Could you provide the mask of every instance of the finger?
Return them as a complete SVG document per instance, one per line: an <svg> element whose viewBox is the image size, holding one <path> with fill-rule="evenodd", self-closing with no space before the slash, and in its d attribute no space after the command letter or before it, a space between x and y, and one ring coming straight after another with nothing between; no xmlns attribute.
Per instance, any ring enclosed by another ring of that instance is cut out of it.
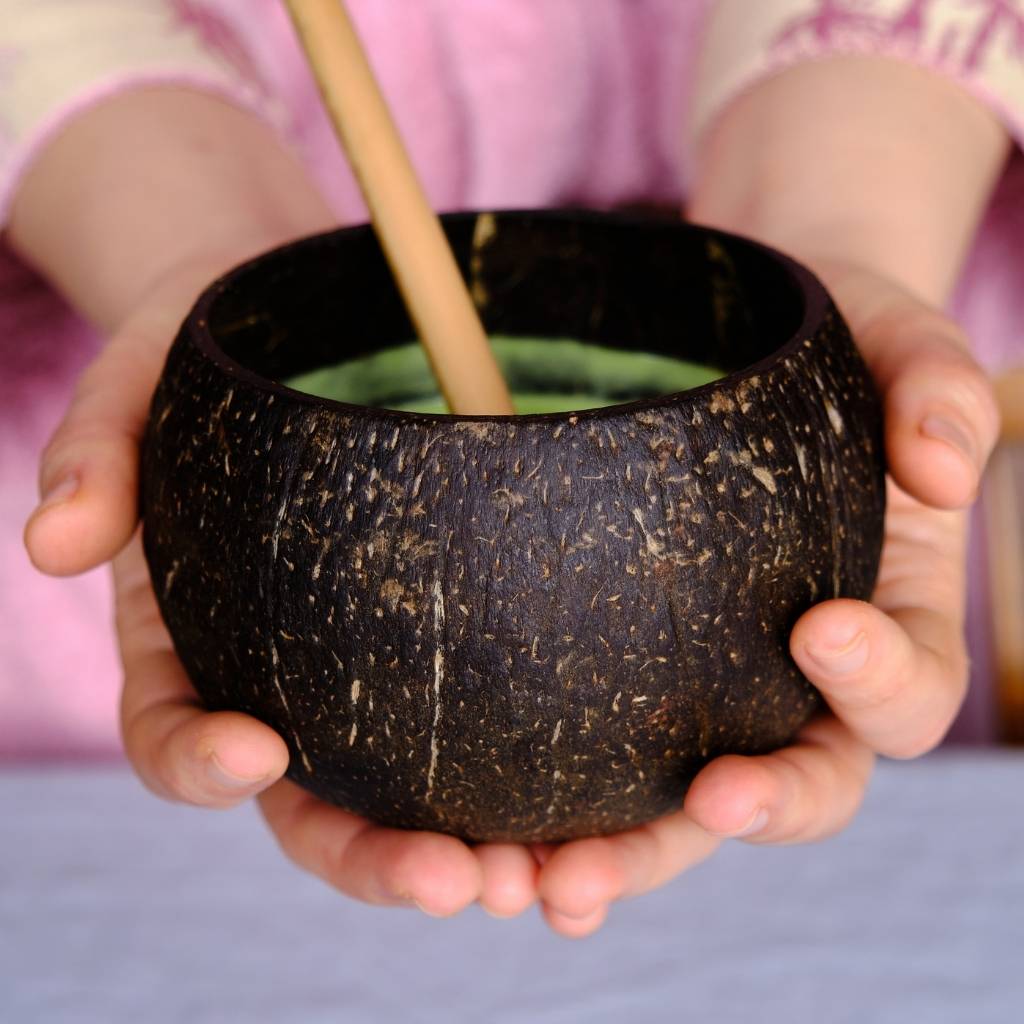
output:
<svg viewBox="0 0 1024 1024"><path fill-rule="evenodd" d="M513 844L491 843L477 846L475 852L482 873L482 887L479 901L484 910L493 917L510 918L520 915L535 902L538 871L538 864L528 848Z"/></svg>
<svg viewBox="0 0 1024 1024"><path fill-rule="evenodd" d="M874 761L873 754L836 719L830 716L819 719L804 728L797 743L774 753L757 757L725 756L712 761L695 779L684 802L685 813L698 825L716 838L739 838L758 843L793 843L819 840L844 829L861 804Z"/></svg>
<svg viewBox="0 0 1024 1024"><path fill-rule="evenodd" d="M379 827L340 808L326 804L285 779L258 797L265 817L283 850L295 863L351 897L379 905L415 905L431 916L448 917L459 912L480 897L482 886L481 868L472 850L454 837L434 833L414 832Z"/></svg>
<svg viewBox="0 0 1024 1024"><path fill-rule="evenodd" d="M44 572L55 575L76 574L110 559L129 539L137 521L138 449L148 410L148 404L162 362L163 350L136 339L123 337L112 342L80 377L70 409L43 453L40 472L41 503L26 525L25 542L33 563Z"/></svg>
<svg viewBox="0 0 1024 1024"><path fill-rule="evenodd" d="M557 848L542 867L538 883L538 891L550 920L566 918L576 921L592 920L594 914L614 900L637 895L658 887L708 857L718 843L680 811L634 829L614 835L571 841Z"/></svg>
<svg viewBox="0 0 1024 1024"><path fill-rule="evenodd" d="M126 674L122 713L126 751L146 785L165 796L208 806L226 806L269 787L263 809L283 847L293 859L348 894L375 902L415 902L428 913L446 916L476 899L480 890L480 868L470 850L449 837L427 835L425 842L408 842L416 834L370 828L364 820L324 804L287 782L276 782L287 768L288 752L282 738L260 722L236 713L204 713L173 651L154 598L137 536L115 562L118 625Z"/></svg>
<svg viewBox="0 0 1024 1024"><path fill-rule="evenodd" d="M125 682L121 705L122 734L127 755L146 787L164 797L209 807L229 807L274 783L288 767L288 750L282 739L269 727L245 715L227 712L212 714L204 711L171 645L152 592L137 536L115 564L115 598Z"/></svg>
<svg viewBox="0 0 1024 1024"><path fill-rule="evenodd" d="M793 656L802 671L820 689L834 712L860 740L878 753L897 758L914 758L934 748L942 740L963 700L967 681L967 664L959 634L941 611L920 607L895 608L889 615L869 604L847 600L830 601L812 608L795 624L790 643Z"/></svg>
<svg viewBox="0 0 1024 1024"><path fill-rule="evenodd" d="M883 395L886 420L886 451L890 471L901 488L925 503L938 508L962 508L974 501L985 466L999 434L999 412L989 378L970 355L963 334L948 319L907 299L857 337Z"/></svg>

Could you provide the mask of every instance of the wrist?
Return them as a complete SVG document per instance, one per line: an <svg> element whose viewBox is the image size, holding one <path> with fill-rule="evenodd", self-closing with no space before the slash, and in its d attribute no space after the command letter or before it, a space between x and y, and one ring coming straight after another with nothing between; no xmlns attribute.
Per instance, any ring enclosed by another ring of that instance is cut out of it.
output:
<svg viewBox="0 0 1024 1024"><path fill-rule="evenodd" d="M845 264L864 267L888 277L928 303L944 304L1009 150L1006 133L990 114L956 85L937 75L887 58L841 58L797 65L738 97L720 116L703 138L698 155L698 177L690 212L691 218L754 236L811 264Z"/></svg>
<svg viewBox="0 0 1024 1024"><path fill-rule="evenodd" d="M300 165L285 150L270 127L251 114L211 96L186 90L155 88L123 94L87 111L70 124L42 153L23 180L13 205L9 236L15 250L54 284L80 312L105 331L111 331L136 309L144 297L171 280L201 285L241 260L287 240L334 225L335 219Z"/></svg>

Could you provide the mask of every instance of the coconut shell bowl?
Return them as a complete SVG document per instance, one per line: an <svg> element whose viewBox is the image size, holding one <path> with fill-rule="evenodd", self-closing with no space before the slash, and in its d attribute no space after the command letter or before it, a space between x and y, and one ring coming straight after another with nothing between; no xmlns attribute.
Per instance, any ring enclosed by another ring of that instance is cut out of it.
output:
<svg viewBox="0 0 1024 1024"><path fill-rule="evenodd" d="M695 774L716 755L765 753L786 744L819 708L821 699L788 655L788 634L797 617L818 600L870 597L881 550L884 504L881 412L874 386L838 312L817 280L793 261L749 241L693 226L583 213L499 212L443 217L446 232L522 410L561 403L563 411L463 418L430 411L431 379L374 233L364 226L310 238L257 258L218 281L199 299L171 349L152 407L142 460L144 543L156 595L177 651L206 706L246 712L273 726L290 745L290 777L322 798L389 826L447 832L469 840L554 841L622 830L676 809ZM337 364L335 399L297 388ZM714 368L696 387L680 385L679 359Z"/></svg>

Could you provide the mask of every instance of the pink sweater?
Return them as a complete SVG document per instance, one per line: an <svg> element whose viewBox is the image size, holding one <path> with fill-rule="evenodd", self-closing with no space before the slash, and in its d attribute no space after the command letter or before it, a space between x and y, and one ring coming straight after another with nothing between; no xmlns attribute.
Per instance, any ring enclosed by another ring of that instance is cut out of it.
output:
<svg viewBox="0 0 1024 1024"><path fill-rule="evenodd" d="M688 0L350 0L351 7L435 207L545 206L568 202L607 206L639 199L684 202L694 137L739 90L790 63L838 52L883 52L951 74L998 113L1019 141L1024 135L1024 9L1010 0ZM75 17L51 0L0 0L0 225L22 175L46 141L77 113L114 92L146 82L175 82L216 91L273 119L296 148L345 222L364 218L356 187L341 158L278 0L79 0ZM107 755L120 749L116 723L120 672L112 626L110 585L105 568L70 581L46 579L32 569L21 546L21 529L35 502L38 455L67 405L74 380L101 342L47 286L0 246L0 752L0 757ZM1018 160L1006 174L962 281L954 306L992 369L1011 361L1024 314L1024 162ZM71 47L84 54L60 86L33 79L32 66L55 67ZM109 27L120 16L132 25L122 33ZM21 29L37 49L18 44ZM985 638L975 636L976 657Z"/></svg>

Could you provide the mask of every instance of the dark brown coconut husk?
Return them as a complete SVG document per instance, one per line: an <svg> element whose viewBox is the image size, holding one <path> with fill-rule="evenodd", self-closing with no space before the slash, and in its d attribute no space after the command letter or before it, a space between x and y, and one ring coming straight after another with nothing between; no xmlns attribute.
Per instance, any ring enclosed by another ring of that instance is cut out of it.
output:
<svg viewBox="0 0 1024 1024"><path fill-rule="evenodd" d="M444 831L475 840L556 840L620 830L677 809L693 775L718 754L767 752L787 743L820 705L818 696L788 656L787 635L800 613L827 597L870 597L881 550L884 502L881 413L874 386L841 318L815 278L792 262L752 243L698 228L574 213L503 213L446 217L445 226L489 331L512 335L561 336L721 365L730 375L693 391L579 413L509 418L456 418L351 406L303 395L274 382L313 368L406 342L414 335L371 231L362 227L309 239L258 259L220 281L202 297L172 348L153 406L143 456L144 541L157 597L178 652L207 707L249 712L277 729L292 749L290 776L319 796L390 826Z"/></svg>

